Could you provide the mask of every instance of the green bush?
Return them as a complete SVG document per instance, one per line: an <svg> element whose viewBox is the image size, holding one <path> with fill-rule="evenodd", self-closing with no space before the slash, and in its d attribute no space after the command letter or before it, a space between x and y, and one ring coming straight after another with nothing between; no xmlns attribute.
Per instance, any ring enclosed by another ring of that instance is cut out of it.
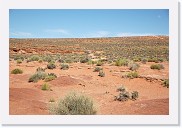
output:
<svg viewBox="0 0 182 128"><path fill-rule="evenodd" d="M19 60L19 59L23 61L24 59L25 58L21 55L18 55L14 57L14 60Z"/></svg>
<svg viewBox="0 0 182 128"><path fill-rule="evenodd" d="M104 63L100 60L98 60L96 66L102 66L103 64Z"/></svg>
<svg viewBox="0 0 182 128"><path fill-rule="evenodd" d="M71 93L67 95L66 95L64 99L59 100L58 104L54 105L51 108L50 106L50 111L52 114L61 115L95 115L96 113L96 111L94 107L93 101L89 98L85 96L76 94L77 93Z"/></svg>
<svg viewBox="0 0 182 128"><path fill-rule="evenodd" d="M138 74L135 70L134 72L129 72L127 75L127 77L133 79L134 78L138 78L139 75Z"/></svg>
<svg viewBox="0 0 182 128"><path fill-rule="evenodd" d="M37 55L33 55L28 59L31 61L38 61L39 60L39 56Z"/></svg>
<svg viewBox="0 0 182 128"><path fill-rule="evenodd" d="M98 72L102 70L103 70L103 68L97 67L95 67L94 72Z"/></svg>
<svg viewBox="0 0 182 128"><path fill-rule="evenodd" d="M51 62L49 62L47 66L48 69L55 69L56 67L55 63Z"/></svg>
<svg viewBox="0 0 182 128"><path fill-rule="evenodd" d="M116 61L115 65L118 66L128 66L128 60L127 59L123 59L121 58L117 60Z"/></svg>
<svg viewBox="0 0 182 128"><path fill-rule="evenodd" d="M95 62L90 59L87 63L89 65L95 64Z"/></svg>
<svg viewBox="0 0 182 128"><path fill-rule="evenodd" d="M81 58L80 62L83 63L87 63L89 60L89 58Z"/></svg>
<svg viewBox="0 0 182 128"><path fill-rule="evenodd" d="M65 58L65 63L73 63L73 60L71 58L67 58L66 60Z"/></svg>
<svg viewBox="0 0 182 128"><path fill-rule="evenodd" d="M44 61L41 59L40 58L38 62L41 63Z"/></svg>
<svg viewBox="0 0 182 128"><path fill-rule="evenodd" d="M47 82L51 81L57 78L56 74L52 73L48 74L45 78L44 81Z"/></svg>
<svg viewBox="0 0 182 128"><path fill-rule="evenodd" d="M52 61L52 57L50 56L44 56L43 59L43 61L47 62L51 62Z"/></svg>
<svg viewBox="0 0 182 128"><path fill-rule="evenodd" d="M23 60L19 59L16 61L18 65L19 64L23 62L21 61Z"/></svg>
<svg viewBox="0 0 182 128"><path fill-rule="evenodd" d="M159 70L164 69L164 66L161 64L154 64L150 66L151 69L155 69Z"/></svg>
<svg viewBox="0 0 182 128"><path fill-rule="evenodd" d="M167 80L164 80L163 84L165 88L166 87L169 88L169 79L165 79Z"/></svg>
<svg viewBox="0 0 182 128"><path fill-rule="evenodd" d="M134 57L133 60L134 62L138 62L142 60L141 59L140 57Z"/></svg>
<svg viewBox="0 0 182 128"><path fill-rule="evenodd" d="M45 91L45 90L49 90L50 88L48 84L46 83L43 84L41 89Z"/></svg>
<svg viewBox="0 0 182 128"><path fill-rule="evenodd" d="M17 68L17 69L12 70L11 73L12 74L22 74L24 72L22 70Z"/></svg>
<svg viewBox="0 0 182 128"><path fill-rule="evenodd" d="M61 64L61 69L64 70L68 70L69 69L69 65L67 64Z"/></svg>
<svg viewBox="0 0 182 128"><path fill-rule="evenodd" d="M33 75L30 77L28 82L38 82L38 80L44 80L47 75L45 72L39 71L37 72Z"/></svg>
<svg viewBox="0 0 182 128"><path fill-rule="evenodd" d="M105 73L103 71L99 71L99 75L97 76L104 77L105 77Z"/></svg>

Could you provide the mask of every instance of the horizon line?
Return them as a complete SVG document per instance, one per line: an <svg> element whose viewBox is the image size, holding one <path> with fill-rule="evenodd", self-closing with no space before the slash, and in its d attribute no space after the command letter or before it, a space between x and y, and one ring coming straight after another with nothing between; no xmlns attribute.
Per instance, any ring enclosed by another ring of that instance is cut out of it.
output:
<svg viewBox="0 0 182 128"><path fill-rule="evenodd" d="M28 37L30 38L24 37L9 37L9 39L86 39L101 38L121 38L136 37L157 37L164 36L169 37L169 35L140 35L142 36L138 35L135 35L131 36L119 36L113 37L115 36L111 37L107 36L109 37Z"/></svg>

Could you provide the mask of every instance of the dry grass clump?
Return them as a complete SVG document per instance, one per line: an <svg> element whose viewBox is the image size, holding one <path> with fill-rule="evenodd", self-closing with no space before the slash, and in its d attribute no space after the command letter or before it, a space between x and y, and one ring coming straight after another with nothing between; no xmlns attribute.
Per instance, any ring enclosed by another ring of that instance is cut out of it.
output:
<svg viewBox="0 0 182 128"><path fill-rule="evenodd" d="M94 106L94 105L93 101L89 98L83 95L79 95L74 92L73 92L71 93L70 93L64 97L64 99L59 100L59 102L50 107L50 113L58 115L95 115L97 111L96 110Z"/></svg>

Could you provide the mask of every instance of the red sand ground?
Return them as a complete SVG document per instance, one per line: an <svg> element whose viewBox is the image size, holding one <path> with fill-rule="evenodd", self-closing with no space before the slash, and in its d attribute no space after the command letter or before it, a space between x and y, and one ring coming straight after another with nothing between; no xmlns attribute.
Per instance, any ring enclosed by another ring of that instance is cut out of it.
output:
<svg viewBox="0 0 182 128"><path fill-rule="evenodd" d="M84 64L76 63L70 64L69 70L60 70L59 62L57 64L57 68L52 70L48 69L45 71L51 73L55 73L58 77L58 78L48 83L50 84L52 91L42 91L41 87L44 81L40 81L36 83L28 83L28 80L31 75L35 73L36 69L39 67L46 67L47 63L30 62L30 63L23 62L22 64L18 64L14 61L10 61L10 71L16 68L20 68L24 71L23 74L13 75L15 74L10 74L10 114L27 115L31 114L38 115L49 114L49 100L53 98L56 101L61 98L63 98L68 92L75 91L88 96L92 98L97 108L97 114L101 114L108 115L112 114L115 115L128 115L169 115L169 89L160 84L163 82L157 80L151 81L144 78L136 78L134 79L122 78L122 75L129 71L128 67L124 67L110 66L106 64L102 66L106 75L105 77L99 77L97 72L93 72L95 66ZM147 76L152 78L161 79L168 79L168 66L169 66L167 62L163 62L165 69L161 70L154 70L150 69L150 65L154 63L141 64L138 71L140 76ZM114 97L120 93L115 90L123 84L129 91L139 91L139 97L137 100L133 101L130 100L125 102L114 101Z"/></svg>

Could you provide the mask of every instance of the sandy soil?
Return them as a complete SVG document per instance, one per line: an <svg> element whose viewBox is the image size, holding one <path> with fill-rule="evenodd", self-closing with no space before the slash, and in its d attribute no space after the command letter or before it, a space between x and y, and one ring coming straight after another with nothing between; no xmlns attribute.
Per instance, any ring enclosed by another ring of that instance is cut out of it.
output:
<svg viewBox="0 0 182 128"><path fill-rule="evenodd" d="M35 73L36 69L39 67L46 67L47 63L45 62L41 63L33 62L18 64L14 61L10 61L10 71L16 68L19 68L23 70L23 74L10 74L10 114L27 115L31 114L36 115L40 115L49 114L49 101L52 97L56 101L61 98L62 98L68 93L72 91L78 92L88 96L92 98L97 108L97 114L111 115L109 114L118 115L120 114L125 115L169 115L169 89L162 85L160 79L168 79L169 66L167 62L163 62L165 69L159 70L154 70L150 69L150 65L154 63L141 64L138 71L140 76L146 76L152 79L139 78L131 79L121 77L129 71L128 67L123 67L111 66L108 64L106 64L102 67L106 75L105 77L99 77L97 72L93 72L95 66L91 65L76 63L70 64L69 70L60 70L59 62L57 64L57 68L52 70L48 69L45 71L48 73L54 73L59 77L53 81L47 82L50 84L52 91L44 91L40 89L44 81L40 81L36 83L28 83L28 80L31 75ZM125 102L114 101L114 96L117 96L119 93L115 90L123 84L129 91L139 91L139 98L134 101L129 100Z"/></svg>

